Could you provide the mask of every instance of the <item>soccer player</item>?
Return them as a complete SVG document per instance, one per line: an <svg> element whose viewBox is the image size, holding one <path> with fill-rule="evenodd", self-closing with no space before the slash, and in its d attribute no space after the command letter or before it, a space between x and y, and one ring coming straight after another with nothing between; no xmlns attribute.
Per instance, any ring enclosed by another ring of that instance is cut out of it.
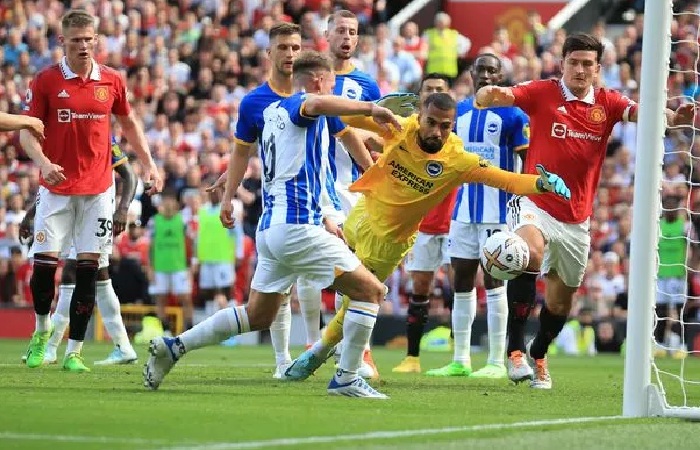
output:
<svg viewBox="0 0 700 450"><path fill-rule="evenodd" d="M460 186L450 228L450 244L449 251L454 272L454 298L452 312L452 326L454 337L454 355L451 364L426 372L431 376L470 376L478 378L505 378L507 374L504 362L508 308L505 288L502 281L494 279L484 272L484 283L486 288L489 353L486 366L473 373L470 358L471 331L476 312L477 302L474 284L478 269L481 249L490 235L506 229L506 209L510 194L482 184L473 183ZM457 111L456 132L464 141L466 150L477 154L502 170L515 171L517 152L522 159L529 143L529 122L527 116L517 107L475 109L473 97L459 103ZM495 54L479 54L472 65L471 74L475 91L485 86L498 85L502 79L502 62Z"/></svg>
<svg viewBox="0 0 700 450"><path fill-rule="evenodd" d="M113 288L109 273L109 254L104 253L100 254L96 288L96 303L106 329L115 346L114 349L106 359L94 362L97 365L131 364L137 362L137 355L130 342L121 316L119 300ZM55 311L51 318L52 332L47 344L43 364L55 364L57 360L57 350L69 325L71 297L75 288L75 278L76 262L75 247L71 246L70 250L65 259L59 290L58 300ZM128 208L135 195L137 183L136 175L128 162L128 158L121 150L114 137L112 143L112 167L121 177L123 185L120 201L113 215L113 236L118 236L126 228ZM20 225L20 236L30 240L33 233L33 221L36 211L36 202L27 212Z"/></svg>
<svg viewBox="0 0 700 450"><path fill-rule="evenodd" d="M435 93L428 96L421 106L418 114L402 120L402 129L385 133L384 152L375 164L352 186L352 190L363 194L345 222L344 232L349 246L354 249L361 262L382 280L391 274L413 245L416 232L423 217L455 188L466 182L480 182L518 194L533 194L551 192L568 199L569 191L562 179L539 166L540 176L516 174L496 168L486 160L471 152L465 152L462 140L453 131L456 115L456 103L449 93ZM296 360L285 373L285 379L300 380L307 378L326 360L332 348L342 339L344 313L349 310L345 299L342 308L329 324L322 338ZM345 118L346 123L353 122L360 127L359 119Z"/></svg>
<svg viewBox="0 0 700 450"><path fill-rule="evenodd" d="M450 218L455 202L455 189L425 216L421 222L415 243L406 258L406 268L410 273L413 289L409 302L407 314L407 356L391 371L398 373L421 373L419 356L420 348L420 343L428 317L429 305L429 297L435 272L440 266L445 266L449 264L448 248L448 234L450 226ZM419 98L422 102L432 93L449 91L449 79L443 75L430 73L423 76L419 91Z"/></svg>
<svg viewBox="0 0 700 450"><path fill-rule="evenodd" d="M250 152L257 151L263 153L261 134L264 126L263 110L271 104L289 96L293 90L292 65L301 50L301 38L299 25L282 23L272 27L270 31L270 46L268 53L272 66L269 81L256 88L244 97L239 108L239 119L236 126L234 147L231 159L235 153L246 149ZM277 368L273 376L278 379L292 360L289 351L289 335L291 328L291 308L288 301L282 304L270 330ZM324 202L324 213L327 217L331 211L337 214L340 208L334 189L333 178L326 173L331 170L327 157L324 164L323 182L327 192L323 194L324 199L333 203ZM315 306L313 302L300 302L308 333L319 333L319 313L314 314L313 310L320 311L320 296ZM357 139L354 133L347 133L345 137L356 160L365 167L369 166L372 162L368 153ZM229 191L229 196L222 199L221 214L231 214L233 207L231 203L235 191ZM230 171L226 171L209 190L226 185ZM305 284L302 279L300 295L304 293ZM311 307L312 311L307 313L306 309ZM254 145L257 140L258 146Z"/></svg>
<svg viewBox="0 0 700 450"><path fill-rule="evenodd" d="M371 76L355 67L351 60L357 48L359 37L359 24L357 16L349 10L338 10L329 16L327 29L325 33L336 76L336 82L333 93L345 98L366 101L378 101L381 96L378 84ZM360 177L362 166L349 153L347 147L337 140L331 140L329 150L331 171L335 182L335 188L341 207L333 218L342 224L360 196L350 191L349 186ZM297 287L300 302L304 302L308 311L315 307L315 315L307 314L307 324L319 323L321 292L300 283ZM368 344L364 354L361 375L370 378L377 378L379 375ZM341 306L342 298L339 294L336 298L336 310ZM320 336L320 332L313 341L317 341Z"/></svg>
<svg viewBox="0 0 700 450"><path fill-rule="evenodd" d="M377 123L399 125L391 112L370 102L354 101L331 95L310 95L306 93L331 94L335 79L330 60L317 52L310 51L299 56L294 62L295 94L272 104L264 110L265 124L262 131L263 189L265 209L257 230L258 261L252 284L248 306L223 309L176 338L157 338L151 341L149 349L151 355L144 369L144 385L156 390L164 377L185 353L207 345L215 344L229 336L266 328L270 325L286 295L298 276L302 275L320 289L329 286L348 294L351 300L345 327L348 339L339 370L327 387L330 394L358 397L387 398L367 384L357 373L365 344L369 339L381 301L386 293L386 287L361 264L357 258L339 237L337 226L322 219L320 203L321 198L324 150L331 134L340 135L346 133L344 124L335 115L370 114ZM235 153L230 165L225 196L229 200L243 178L251 152L245 149ZM234 225L230 211L221 209L222 223L229 228Z"/></svg>
<svg viewBox="0 0 700 450"><path fill-rule="evenodd" d="M524 167L525 173L535 173L537 165L542 164L564 176L572 189L572 200L566 202L555 196L515 197L509 202L508 225L528 243L530 251L529 272L542 271L546 276L545 304L539 316L539 331L526 350L524 342L524 328L535 301L534 275L526 272L508 283L509 321L508 331L509 377L516 382L531 379L532 388L550 389L552 385L546 357L547 349L564 326L572 306L573 296L580 285L585 271L590 242L589 221L609 137L615 122L637 120L637 104L616 91L592 87L599 74L603 45L595 38L587 34L574 34L567 37L563 47L562 78L527 82L514 87L485 86L477 92L475 100L477 107L519 106L529 116L532 126L530 145ZM694 110L691 103L675 111L665 110L668 126L692 123ZM526 353L535 361L535 375L524 358Z"/></svg>
<svg viewBox="0 0 700 450"><path fill-rule="evenodd" d="M113 199L110 189L113 183L111 163L111 114L116 115L125 136L141 160L145 182L154 182L150 192L159 191L163 185L150 153L145 136L129 106L124 81L118 72L94 61L93 57L96 40L95 18L83 10L71 10L62 17L62 33L58 36L66 56L59 62L39 72L27 92L28 115L38 118L46 125L46 138L41 145L32 134L23 129L20 133L21 145L41 171L41 184L37 206L33 244L35 252L31 285L36 318L35 331L29 346L26 364L29 368L39 367L43 361L50 332L50 309L55 291L55 275L59 253L71 239L76 247L75 289L71 301L69 339L63 364L65 370L77 372L88 371L81 356L82 344L95 301L99 254L111 252Z"/></svg>

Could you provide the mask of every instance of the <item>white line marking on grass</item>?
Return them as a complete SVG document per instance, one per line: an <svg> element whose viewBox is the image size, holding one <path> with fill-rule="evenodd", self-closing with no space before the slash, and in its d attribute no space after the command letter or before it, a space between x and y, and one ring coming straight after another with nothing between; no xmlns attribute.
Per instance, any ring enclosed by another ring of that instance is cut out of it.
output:
<svg viewBox="0 0 700 450"><path fill-rule="evenodd" d="M535 421L498 424L488 424L465 426L425 429L389 431L380 431L348 435L302 437L298 438L285 438L255 441L223 443L214 443L189 446L166 447L162 450L225 450L254 449L271 447L292 446L325 443L335 443L343 441L357 441L361 442L372 439L391 439L430 435L499 430L518 428L528 428L544 426L573 424L622 419L622 416L601 416L599 417L589 417L554 419Z"/></svg>
<svg viewBox="0 0 700 450"><path fill-rule="evenodd" d="M9 440L52 441L83 443L97 443L114 444L137 445L165 445L169 442L166 440L158 440L135 438L126 438L99 436L81 436L61 435L33 434L9 432L0 432L0 440Z"/></svg>

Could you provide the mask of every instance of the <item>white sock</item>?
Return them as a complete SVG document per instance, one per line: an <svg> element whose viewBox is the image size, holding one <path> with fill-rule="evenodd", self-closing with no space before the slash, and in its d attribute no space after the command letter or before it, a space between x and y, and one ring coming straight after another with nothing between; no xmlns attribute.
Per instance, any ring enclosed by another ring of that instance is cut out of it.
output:
<svg viewBox="0 0 700 450"><path fill-rule="evenodd" d="M55 350L60 344L64 337L66 329L68 328L70 319L70 305L75 285L70 285L59 285L59 290L58 299L55 311L51 318L51 324L53 327L53 332L46 346L51 347Z"/></svg>
<svg viewBox="0 0 700 450"><path fill-rule="evenodd" d="M320 338L319 340L312 344L309 350L319 357L324 358L328 355L332 347L327 347ZM336 350L338 353L339 351L337 348ZM340 345L338 343L338 348Z"/></svg>
<svg viewBox="0 0 700 450"><path fill-rule="evenodd" d="M102 317L103 322L107 332L114 344L120 348L123 352L130 353L134 353L134 350L129 341L128 335L121 316L119 300L113 288L111 279L103 281L97 281L96 286L96 305Z"/></svg>
<svg viewBox="0 0 700 450"><path fill-rule="evenodd" d="M476 291L473 290L467 293L455 293L454 298L452 314L452 323L454 338L454 361L466 365L470 365L470 347L472 326L476 312Z"/></svg>
<svg viewBox="0 0 700 450"><path fill-rule="evenodd" d="M207 346L217 344L230 337L246 333L250 331L250 327L246 308L242 306L237 307L221 309L213 315L178 336L186 351L187 352Z"/></svg>
<svg viewBox="0 0 700 450"><path fill-rule="evenodd" d="M506 287L501 287L492 289L486 291L487 297L487 319L489 347L489 354L487 364L500 365L504 365L508 314L508 306L506 292Z"/></svg>
<svg viewBox="0 0 700 450"><path fill-rule="evenodd" d="M65 355L67 356L71 353L76 353L80 354L82 350L83 345L83 341L79 341L71 339L69 339L68 342Z"/></svg>
<svg viewBox="0 0 700 450"><path fill-rule="evenodd" d="M297 281L296 289L302 317L303 317L306 330L306 341L307 345L311 345L321 338L320 323L322 292L302 278Z"/></svg>
<svg viewBox="0 0 700 450"><path fill-rule="evenodd" d="M40 332L44 332L49 331L50 327L50 315L40 315L35 313L35 331Z"/></svg>
<svg viewBox="0 0 700 450"><path fill-rule="evenodd" d="M379 305L377 304L351 300L347 311L345 315L343 326L344 340L344 345L340 360L339 366L344 372L348 372L348 378L355 378L362 361L362 358L365 347L369 340L374 326L376 322L376 317L379 311Z"/></svg>
<svg viewBox="0 0 700 450"><path fill-rule="evenodd" d="M271 324L269 329L270 333L271 341L275 355L276 365L291 362L291 355L289 351L289 344L291 328L291 307L287 298L287 301L281 305L275 320Z"/></svg>

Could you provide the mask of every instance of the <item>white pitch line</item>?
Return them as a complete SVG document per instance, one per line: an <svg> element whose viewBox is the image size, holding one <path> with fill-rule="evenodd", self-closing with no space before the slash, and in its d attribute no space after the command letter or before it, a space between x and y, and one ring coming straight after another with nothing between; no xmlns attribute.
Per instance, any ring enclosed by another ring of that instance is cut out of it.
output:
<svg viewBox="0 0 700 450"><path fill-rule="evenodd" d="M561 425L604 421L622 419L622 416L601 416L595 417L569 418L499 424L491 424L412 430L388 431L380 431L348 435L302 437L298 438L282 438L278 439L242 442L216 443L187 446L166 447L162 450L226 450L255 449L271 447L293 446L324 443L335 443L343 441L357 441L361 442L372 439L389 439L431 435L498 430L556 425Z"/></svg>
<svg viewBox="0 0 700 450"><path fill-rule="evenodd" d="M158 440L135 438L126 438L99 436L83 436L36 434L31 434L11 432L0 432L0 440L23 440L55 442L93 443L115 444L134 445L166 445L168 441L164 440Z"/></svg>

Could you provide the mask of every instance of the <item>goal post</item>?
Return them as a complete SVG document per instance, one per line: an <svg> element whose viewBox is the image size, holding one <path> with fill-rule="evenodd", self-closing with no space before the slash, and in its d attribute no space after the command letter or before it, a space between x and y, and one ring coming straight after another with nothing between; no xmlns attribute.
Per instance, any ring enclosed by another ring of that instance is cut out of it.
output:
<svg viewBox="0 0 700 450"><path fill-rule="evenodd" d="M664 109L666 105L666 82L669 70L668 63L670 55L670 33L672 0L645 1L644 36L655 37L643 39L640 87L640 106L638 114L638 128L633 197L629 284L629 299L627 323L623 403L623 416L640 417L649 415L650 397L652 393L651 377L653 316L655 301L657 260L648 256L657 254L659 195L665 126Z"/></svg>
<svg viewBox="0 0 700 450"><path fill-rule="evenodd" d="M645 1L640 90L640 104L638 122L636 161L635 165L629 284L629 299L627 323L623 397L623 417L661 416L700 419L700 402L689 402L685 391L686 383L692 383L697 390L697 381L685 381L682 361L679 375L673 375L680 383L684 400L680 406L670 406L663 380L658 373L667 373L659 369L654 357L654 320L670 318L657 318L655 308L657 297L657 272L659 268L657 253L660 231L662 166L664 154L664 141L666 122L664 112L667 102L667 85L670 68L671 44L672 0ZM682 212L684 216L693 212L683 207ZM656 379L652 381L652 372L656 372Z"/></svg>

